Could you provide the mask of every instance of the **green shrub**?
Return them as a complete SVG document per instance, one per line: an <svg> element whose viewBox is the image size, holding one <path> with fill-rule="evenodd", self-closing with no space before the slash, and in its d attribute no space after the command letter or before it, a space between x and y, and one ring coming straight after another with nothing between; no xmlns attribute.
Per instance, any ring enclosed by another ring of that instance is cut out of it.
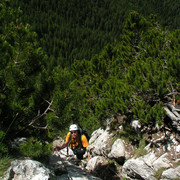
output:
<svg viewBox="0 0 180 180"><path fill-rule="evenodd" d="M26 142L21 144L23 145L20 146L21 153L25 156L27 156L33 159L42 159L42 157L45 157L52 153L53 147L52 149L52 144L44 144L33 137L31 138Z"/></svg>
<svg viewBox="0 0 180 180"><path fill-rule="evenodd" d="M8 150L7 146L3 143L2 143L5 133L2 131L0 131L0 156L1 156L8 152Z"/></svg>
<svg viewBox="0 0 180 180"><path fill-rule="evenodd" d="M119 138L124 140L128 143L130 143L134 145L138 145L140 140L141 140L141 136L134 131L130 126L130 123L126 122L125 122L123 126L123 130L118 133L118 136Z"/></svg>

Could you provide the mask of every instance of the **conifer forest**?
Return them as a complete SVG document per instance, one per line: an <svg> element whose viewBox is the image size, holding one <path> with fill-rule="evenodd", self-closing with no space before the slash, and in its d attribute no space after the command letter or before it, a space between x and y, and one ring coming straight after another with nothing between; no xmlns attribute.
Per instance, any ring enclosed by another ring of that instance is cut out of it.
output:
<svg viewBox="0 0 180 180"><path fill-rule="evenodd" d="M132 135L129 125L132 119L139 119L143 126L157 123L161 127L165 120L166 114L163 108L164 104L170 101L180 102L180 4L178 0L171 1L167 0L136 0L70 0L0 0L0 50L1 54L0 73L0 155L10 153L9 141L17 137L29 137L29 148L33 144L45 154L50 147L44 142L51 142L54 137L65 135L71 123L79 124L90 133L101 126L105 126L106 120L111 117L127 116L123 124L125 130L124 135L128 136ZM112 131L118 127L118 122L113 122Z"/></svg>

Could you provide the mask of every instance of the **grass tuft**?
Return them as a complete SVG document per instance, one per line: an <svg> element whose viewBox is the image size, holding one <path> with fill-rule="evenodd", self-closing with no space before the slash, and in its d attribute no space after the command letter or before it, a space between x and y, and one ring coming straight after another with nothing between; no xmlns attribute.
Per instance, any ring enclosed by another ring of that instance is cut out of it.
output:
<svg viewBox="0 0 180 180"><path fill-rule="evenodd" d="M11 163L14 159L8 156L4 156L6 157L0 157L0 177L4 177L3 176L8 168L9 166L10 168Z"/></svg>

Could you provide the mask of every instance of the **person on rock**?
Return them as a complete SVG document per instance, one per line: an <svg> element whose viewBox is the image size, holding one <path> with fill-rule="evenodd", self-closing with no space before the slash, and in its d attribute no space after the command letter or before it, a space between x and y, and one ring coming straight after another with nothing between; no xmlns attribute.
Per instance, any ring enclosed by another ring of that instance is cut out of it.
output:
<svg viewBox="0 0 180 180"><path fill-rule="evenodd" d="M67 133L65 141L62 146L57 146L56 149L59 150L64 149L66 147L70 146L70 147L75 155L76 155L77 159L82 160L83 158L84 153L85 155L86 149L89 145L87 138L84 134L80 134L80 131L77 125L76 124L72 124L69 128L69 132ZM88 153L88 155L88 161L90 158Z"/></svg>

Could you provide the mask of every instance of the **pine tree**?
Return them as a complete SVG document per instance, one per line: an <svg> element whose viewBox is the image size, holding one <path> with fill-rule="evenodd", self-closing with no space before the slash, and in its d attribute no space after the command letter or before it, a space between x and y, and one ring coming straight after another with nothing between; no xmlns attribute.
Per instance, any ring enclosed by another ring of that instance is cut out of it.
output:
<svg viewBox="0 0 180 180"><path fill-rule="evenodd" d="M4 141L8 138L15 138L20 132L29 136L35 132L39 135L40 131L38 128L34 128L36 130L33 132L29 130L34 127L41 127L46 126L46 122L41 118L41 114L48 105L41 106L44 100L42 99L46 97L45 93L45 78L46 74L45 69L45 61L47 61L47 58L42 50L38 45L37 40L37 34L33 32L28 24L24 25L21 21L21 16L22 12L19 10L17 11L9 7L8 1L0 3L1 12L1 20L0 18L1 26L0 39L1 63L0 67L1 97L0 109L1 119L1 129L5 132L4 137ZM40 112L39 119L38 116L38 112Z"/></svg>

